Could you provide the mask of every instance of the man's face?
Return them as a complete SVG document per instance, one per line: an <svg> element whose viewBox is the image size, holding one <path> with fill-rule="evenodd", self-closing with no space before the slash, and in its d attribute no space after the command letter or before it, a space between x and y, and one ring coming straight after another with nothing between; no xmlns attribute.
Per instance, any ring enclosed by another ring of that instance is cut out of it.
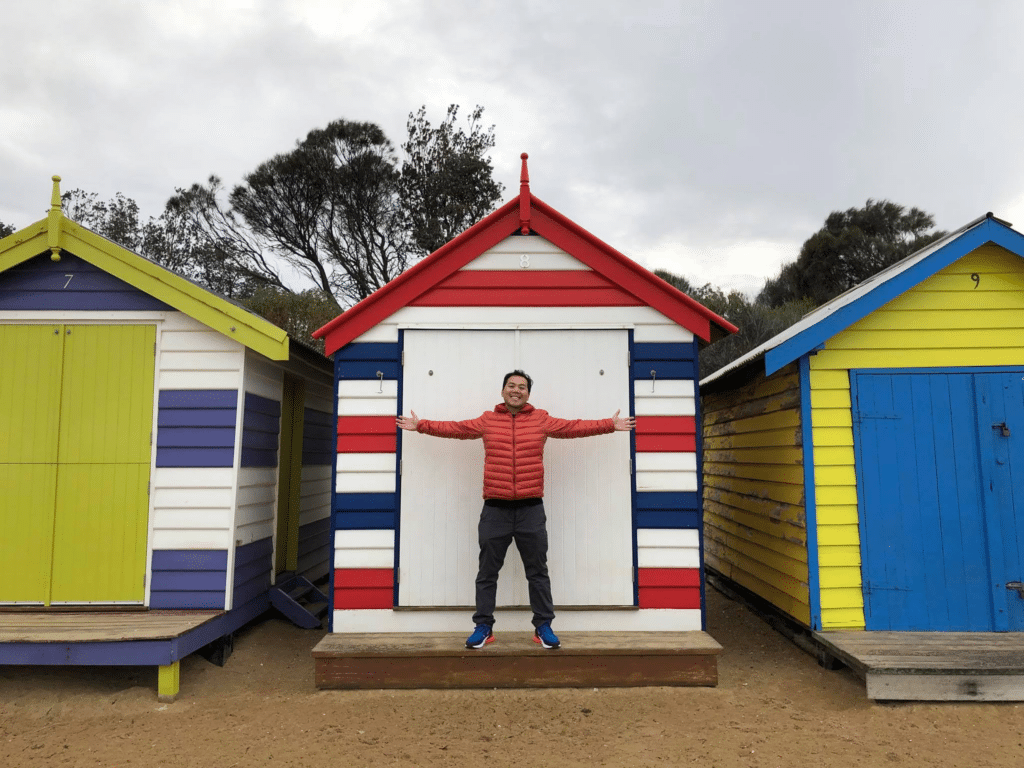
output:
<svg viewBox="0 0 1024 768"><path fill-rule="evenodd" d="M520 376L510 376L502 391L502 395L504 402L509 410L514 413L518 412L527 402L529 397L529 392L526 380Z"/></svg>

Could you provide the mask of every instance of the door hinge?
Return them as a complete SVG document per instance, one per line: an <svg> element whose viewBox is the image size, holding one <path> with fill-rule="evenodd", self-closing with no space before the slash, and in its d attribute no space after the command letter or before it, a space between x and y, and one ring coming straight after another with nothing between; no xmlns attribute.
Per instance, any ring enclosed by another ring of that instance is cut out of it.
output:
<svg viewBox="0 0 1024 768"><path fill-rule="evenodd" d="M395 572L395 582L396 584L400 584L401 569L396 567Z"/></svg>
<svg viewBox="0 0 1024 768"><path fill-rule="evenodd" d="M403 368L404 366L404 349L403 349L400 354L400 364Z"/></svg>
<svg viewBox="0 0 1024 768"><path fill-rule="evenodd" d="M628 460L629 468L629 475L632 476L633 474L633 462L631 458Z"/></svg>
<svg viewBox="0 0 1024 768"><path fill-rule="evenodd" d="M400 477L403 473L403 461L404 460L400 459L399 462L398 473Z"/></svg>

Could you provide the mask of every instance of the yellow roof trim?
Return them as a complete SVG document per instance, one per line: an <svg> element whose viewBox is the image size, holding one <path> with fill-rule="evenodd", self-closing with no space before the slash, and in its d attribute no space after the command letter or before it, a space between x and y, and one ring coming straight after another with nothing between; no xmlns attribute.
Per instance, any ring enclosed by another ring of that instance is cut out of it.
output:
<svg viewBox="0 0 1024 768"><path fill-rule="evenodd" d="M289 356L289 339L285 331L260 317L223 299L164 268L60 216L49 217L0 240L0 272L52 250L54 246L61 248L186 314L213 329L272 360L287 360ZM56 219L59 230L53 233L49 226L50 218Z"/></svg>

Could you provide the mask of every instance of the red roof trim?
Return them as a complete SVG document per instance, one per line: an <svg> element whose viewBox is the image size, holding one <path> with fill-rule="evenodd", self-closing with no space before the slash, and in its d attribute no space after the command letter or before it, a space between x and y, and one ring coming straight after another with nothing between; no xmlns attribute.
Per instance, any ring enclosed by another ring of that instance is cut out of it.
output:
<svg viewBox="0 0 1024 768"><path fill-rule="evenodd" d="M325 338L325 354L329 355L411 302L485 251L515 232L518 222L518 200L512 200L480 221L390 282L313 333L313 338Z"/></svg>
<svg viewBox="0 0 1024 768"><path fill-rule="evenodd" d="M605 243L533 195L531 224L533 231L554 243L641 300L706 341L711 341L712 324L727 333L735 333L738 328Z"/></svg>
<svg viewBox="0 0 1024 768"><path fill-rule="evenodd" d="M412 303L481 254L526 225L528 230L537 233L580 260L626 291L707 342L711 340L713 330L727 334L738 331L736 327L619 252L530 193L524 155L520 195L489 215L420 262L315 332L314 338L325 338L325 354L330 355L402 308Z"/></svg>

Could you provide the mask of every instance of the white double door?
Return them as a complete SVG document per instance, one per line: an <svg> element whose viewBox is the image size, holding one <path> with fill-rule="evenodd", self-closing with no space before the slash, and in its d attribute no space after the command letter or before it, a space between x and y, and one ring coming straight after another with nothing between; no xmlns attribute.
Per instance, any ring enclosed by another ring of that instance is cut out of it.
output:
<svg viewBox="0 0 1024 768"><path fill-rule="evenodd" d="M617 410L629 415L628 335L626 330L510 330L506 331L408 330L404 334L403 411L432 421L473 419L501 402L502 377L512 369L524 369L534 380L530 403L558 418L609 418ZM582 439L548 439L545 452L545 500L549 538L549 569L556 606L629 606L634 605L630 459L630 433L619 432ZM477 525L482 504L483 440L442 439L403 431L399 549L399 605L414 607L473 606L478 555ZM530 604L520 556L512 544L499 578L497 607L521 607Z"/></svg>

